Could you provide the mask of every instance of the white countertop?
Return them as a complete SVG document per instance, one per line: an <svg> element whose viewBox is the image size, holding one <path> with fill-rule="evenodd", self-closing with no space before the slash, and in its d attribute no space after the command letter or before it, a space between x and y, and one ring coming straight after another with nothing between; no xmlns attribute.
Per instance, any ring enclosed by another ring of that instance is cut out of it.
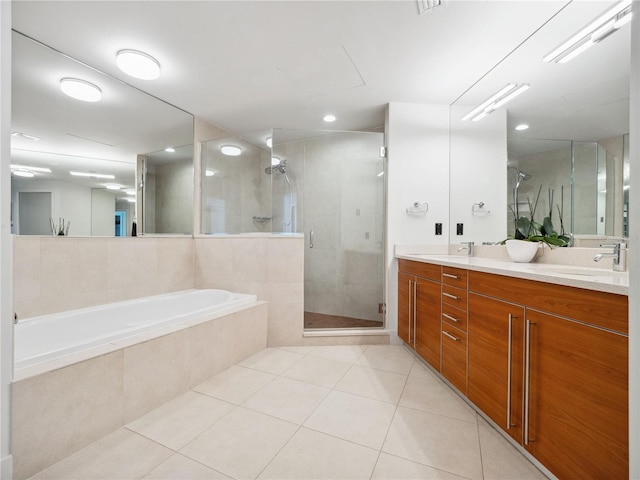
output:
<svg viewBox="0 0 640 480"><path fill-rule="evenodd" d="M397 258L436 264L501 275L598 291L624 295L628 295L629 277L628 272L615 272L611 270L591 268L578 266L543 263L518 263L491 258L475 257L441 254L395 254Z"/></svg>

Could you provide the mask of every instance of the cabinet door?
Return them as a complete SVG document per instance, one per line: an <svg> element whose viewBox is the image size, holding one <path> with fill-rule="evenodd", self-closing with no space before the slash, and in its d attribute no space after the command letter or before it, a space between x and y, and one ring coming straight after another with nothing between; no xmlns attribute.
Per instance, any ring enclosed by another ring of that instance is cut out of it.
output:
<svg viewBox="0 0 640 480"><path fill-rule="evenodd" d="M628 340L626 336L535 311L527 310L525 332L525 364L525 404L524 437L525 448L556 475L561 478L600 479L628 478L628 401L627 397L628 357Z"/></svg>
<svg viewBox="0 0 640 480"><path fill-rule="evenodd" d="M405 342L411 346L414 346L413 341L414 295L414 284L415 276L404 273L399 271L398 278L398 336Z"/></svg>
<svg viewBox="0 0 640 480"><path fill-rule="evenodd" d="M463 394L467 394L467 334L445 322L442 322L442 367L441 372L444 377Z"/></svg>
<svg viewBox="0 0 640 480"><path fill-rule="evenodd" d="M432 281L417 277L416 296L416 343L415 347L418 354L437 370L441 371L441 301L440 284Z"/></svg>
<svg viewBox="0 0 640 480"><path fill-rule="evenodd" d="M468 398L513 438L518 442L522 443L522 405L524 326L524 308L522 307L472 293L469 293L468 332Z"/></svg>

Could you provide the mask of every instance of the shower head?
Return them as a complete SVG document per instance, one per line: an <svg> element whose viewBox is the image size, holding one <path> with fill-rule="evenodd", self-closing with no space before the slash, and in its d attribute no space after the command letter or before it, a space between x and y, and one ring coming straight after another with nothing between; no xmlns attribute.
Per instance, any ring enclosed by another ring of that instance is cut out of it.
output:
<svg viewBox="0 0 640 480"><path fill-rule="evenodd" d="M519 170L517 176L517 178L518 182L525 181L531 178L531 175L525 172Z"/></svg>
<svg viewBox="0 0 640 480"><path fill-rule="evenodd" d="M282 160L279 164L270 166L266 168L265 169L265 173L270 175L274 172L278 172L283 174L287 173L286 160Z"/></svg>

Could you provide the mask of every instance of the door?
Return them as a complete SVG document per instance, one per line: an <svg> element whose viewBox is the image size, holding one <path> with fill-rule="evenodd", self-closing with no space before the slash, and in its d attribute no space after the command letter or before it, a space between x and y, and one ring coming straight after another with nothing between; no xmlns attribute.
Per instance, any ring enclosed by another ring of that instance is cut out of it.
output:
<svg viewBox="0 0 640 480"><path fill-rule="evenodd" d="M52 235L51 221L52 213L52 196L51 192L19 192L18 203L18 233L21 235Z"/></svg>
<svg viewBox="0 0 640 480"><path fill-rule="evenodd" d="M523 375L524 308L498 300L471 293L469 293L468 348L468 398L513 438L518 442L522 443L522 397Z"/></svg>

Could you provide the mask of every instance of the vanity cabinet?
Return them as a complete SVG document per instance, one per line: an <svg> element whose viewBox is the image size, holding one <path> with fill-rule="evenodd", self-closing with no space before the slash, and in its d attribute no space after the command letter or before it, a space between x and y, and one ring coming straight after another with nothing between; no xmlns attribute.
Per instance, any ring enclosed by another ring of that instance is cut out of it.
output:
<svg viewBox="0 0 640 480"><path fill-rule="evenodd" d="M441 291L440 279L442 267L425 263L399 260L398 287L398 334L403 341L416 350L420 356L439 372L440 370L441 346L440 334L441 328L441 303L440 299Z"/></svg>
<svg viewBox="0 0 640 480"><path fill-rule="evenodd" d="M467 390L467 308L468 296L467 287L468 271L461 269L443 266L442 275L442 349L441 374L454 385L461 392L466 394Z"/></svg>
<svg viewBox="0 0 640 480"><path fill-rule="evenodd" d="M469 275L469 376L468 398L560 479L570 478L593 479L628 477L628 341L627 333L628 299L624 296L471 271Z"/></svg>

